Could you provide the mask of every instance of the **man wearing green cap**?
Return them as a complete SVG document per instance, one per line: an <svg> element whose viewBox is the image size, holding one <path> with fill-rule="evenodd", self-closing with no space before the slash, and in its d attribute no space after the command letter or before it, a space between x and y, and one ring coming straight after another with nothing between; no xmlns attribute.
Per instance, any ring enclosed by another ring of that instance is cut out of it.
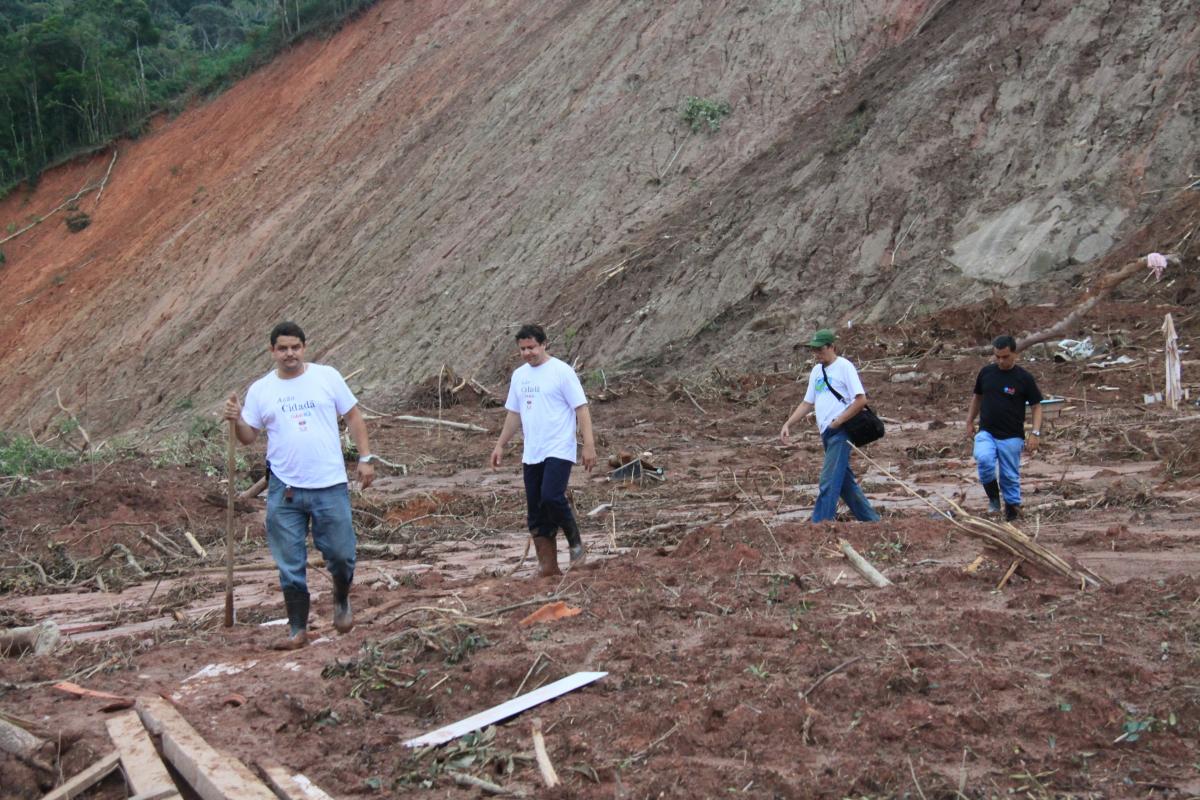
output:
<svg viewBox="0 0 1200 800"><path fill-rule="evenodd" d="M856 519L863 521L878 521L880 517L866 498L850 467L850 440L841 426L868 404L865 392L856 369L850 361L837 355L834 345L835 335L829 328L816 331L808 344L817 362L811 372L805 398L782 426L780 439L788 444L791 425L814 411L825 452L824 461L819 481L819 491L812 517L814 523L835 519L838 497L843 499Z"/></svg>

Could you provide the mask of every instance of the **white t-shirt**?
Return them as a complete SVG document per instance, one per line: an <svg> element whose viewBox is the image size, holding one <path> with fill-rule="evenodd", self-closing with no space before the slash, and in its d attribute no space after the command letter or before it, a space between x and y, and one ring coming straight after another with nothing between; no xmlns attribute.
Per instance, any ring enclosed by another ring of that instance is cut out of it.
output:
<svg viewBox="0 0 1200 800"><path fill-rule="evenodd" d="M551 457L576 462L577 449L576 436L576 408L587 403L587 399L577 375L572 368L557 358L551 357L537 368L526 363L513 372L505 408L520 415L524 442L522 461L527 464L537 464Z"/></svg>
<svg viewBox="0 0 1200 800"><path fill-rule="evenodd" d="M253 428L267 431L267 458L273 474L287 486L312 489L325 488L348 481L339 436L337 417L350 411L358 402L338 370L331 367L310 362L303 373L295 378L281 379L274 369L253 383L248 391L242 411L242 420Z"/></svg>
<svg viewBox="0 0 1200 800"><path fill-rule="evenodd" d="M853 402L856 396L865 392L856 369L851 362L838 355L833 363L824 368L829 380L837 391L844 398L844 402L838 400L826 385L822 373L822 368L819 363L812 368L804 401L814 405L819 432L824 433L829 424Z"/></svg>

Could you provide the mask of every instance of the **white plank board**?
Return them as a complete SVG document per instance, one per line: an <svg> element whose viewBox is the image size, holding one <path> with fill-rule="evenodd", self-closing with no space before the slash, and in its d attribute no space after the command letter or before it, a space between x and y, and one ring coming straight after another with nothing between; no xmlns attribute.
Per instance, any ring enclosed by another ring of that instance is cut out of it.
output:
<svg viewBox="0 0 1200 800"><path fill-rule="evenodd" d="M405 741L405 746L412 748L443 744L471 732L506 719L547 701L562 695L607 676L608 672L578 672L472 716L419 737Z"/></svg>

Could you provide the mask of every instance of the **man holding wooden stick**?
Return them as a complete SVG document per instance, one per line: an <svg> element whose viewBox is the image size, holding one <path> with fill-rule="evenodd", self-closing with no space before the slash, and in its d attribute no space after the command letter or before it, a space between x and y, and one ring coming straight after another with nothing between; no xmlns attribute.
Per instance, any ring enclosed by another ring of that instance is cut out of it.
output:
<svg viewBox="0 0 1200 800"><path fill-rule="evenodd" d="M983 367L977 376L966 419L966 433L973 446L973 454L977 464L978 476L988 497L990 512L999 513L1003 496L1005 519L1011 522L1019 517L1021 508L1020 465L1022 451L1027 448L1031 453L1036 452L1040 441L1043 397L1033 376L1017 364L1017 345L1013 336L1003 335L993 341L993 363ZM1024 426L1026 405L1033 406L1031 437L1026 443ZM975 432L975 420L978 415L980 421L979 430Z"/></svg>
<svg viewBox="0 0 1200 800"><path fill-rule="evenodd" d="M295 322L282 322L270 332L270 352L276 367L251 385L243 407L234 393L225 401L224 418L233 422L237 439L246 446L255 442L261 430L266 430L268 471L267 534L269 547L278 568L290 627L289 637L277 649L297 649L306 645L310 598L306 578L308 532L311 526L313 541L325 558L334 584L334 627L342 634L354 627L349 597L356 561L356 539L352 521L347 476L336 418L343 415L359 453L357 476L365 490L375 478L365 422L355 397L338 371L330 366L304 362L306 339L303 331Z"/></svg>
<svg viewBox="0 0 1200 800"><path fill-rule="evenodd" d="M549 355L546 349L546 334L540 325L525 325L515 334L523 365L513 373L506 403L507 416L490 460L493 470L500 466L504 448L519 428L523 431L523 474L527 500L527 523L536 551L542 577L561 574L557 564L555 533L560 526L568 543L571 564L577 564L586 557L578 525L566 496L571 469L577 460L576 427L583 439L582 460L585 471L591 471L596 459L592 423L585 393L574 370L564 362Z"/></svg>

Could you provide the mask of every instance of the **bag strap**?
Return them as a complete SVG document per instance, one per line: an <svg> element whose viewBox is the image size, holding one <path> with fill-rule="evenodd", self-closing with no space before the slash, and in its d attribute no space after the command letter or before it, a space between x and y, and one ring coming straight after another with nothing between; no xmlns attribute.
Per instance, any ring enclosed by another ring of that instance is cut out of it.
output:
<svg viewBox="0 0 1200 800"><path fill-rule="evenodd" d="M839 402L841 402L846 405L849 405L841 394L834 388L827 375L824 364L821 364L822 375L828 389L832 392Z"/></svg>

